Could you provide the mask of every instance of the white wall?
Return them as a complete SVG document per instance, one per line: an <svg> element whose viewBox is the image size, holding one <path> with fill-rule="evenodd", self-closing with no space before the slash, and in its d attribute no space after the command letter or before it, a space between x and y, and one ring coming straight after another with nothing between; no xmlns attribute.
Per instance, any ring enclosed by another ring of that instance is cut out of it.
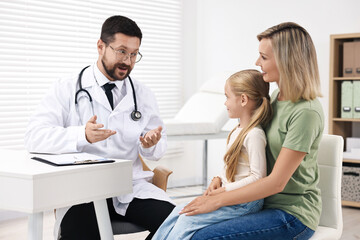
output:
<svg viewBox="0 0 360 240"><path fill-rule="evenodd" d="M325 132L328 132L328 123L329 73L329 44L330 34L336 34L360 32L360 0L347 0L343 1L333 0L321 0L317 1L307 0L300 1L278 0L274 1L262 0L253 1L249 0L224 0L220 1L214 0L186 0L193 3L197 7L196 40L197 57L195 77L196 75L196 83L186 87L194 91L205 81L218 72L227 71L236 71L248 68L257 68L254 64L258 56L258 43L256 35L268 28L281 22L290 21L296 22L308 30L314 42L317 52L323 97L321 100L326 118ZM215 174L218 168L222 163L225 141L210 141L209 164L209 176Z"/></svg>

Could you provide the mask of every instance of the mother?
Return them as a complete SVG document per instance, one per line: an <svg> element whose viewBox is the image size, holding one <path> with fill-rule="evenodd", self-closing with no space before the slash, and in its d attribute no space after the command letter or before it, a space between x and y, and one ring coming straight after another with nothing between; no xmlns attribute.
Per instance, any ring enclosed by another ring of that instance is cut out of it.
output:
<svg viewBox="0 0 360 240"><path fill-rule="evenodd" d="M224 206L243 203L265 198L264 208L262 211L215 224L200 230L193 236L192 240L207 239L310 239L318 225L322 207L320 191L317 187L319 176L317 161L318 146L322 136L324 124L322 107L317 98L321 96L318 68L315 49L309 33L298 24L287 22L272 27L258 35L260 56L255 64L262 68L264 81L269 82L276 82L279 88L272 94L272 105L274 112L274 117L265 130L267 135L268 144L267 149L267 158L268 176L242 188L212 196L202 196L195 199L184 208L182 212L189 215L193 215L209 212Z"/></svg>

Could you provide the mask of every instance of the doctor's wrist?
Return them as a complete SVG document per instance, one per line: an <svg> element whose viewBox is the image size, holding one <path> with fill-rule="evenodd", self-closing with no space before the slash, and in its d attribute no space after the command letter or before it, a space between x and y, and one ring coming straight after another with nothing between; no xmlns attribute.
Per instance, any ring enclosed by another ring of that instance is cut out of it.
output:
<svg viewBox="0 0 360 240"><path fill-rule="evenodd" d="M79 126L78 129L77 145L77 149L78 151L82 151L84 147L92 143L89 143L86 137L85 129L85 125L83 126Z"/></svg>

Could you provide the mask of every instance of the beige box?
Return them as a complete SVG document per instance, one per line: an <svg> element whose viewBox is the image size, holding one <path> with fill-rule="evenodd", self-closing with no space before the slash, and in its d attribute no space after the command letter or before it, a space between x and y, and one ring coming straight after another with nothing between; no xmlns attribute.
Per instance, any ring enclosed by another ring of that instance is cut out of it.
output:
<svg viewBox="0 0 360 240"><path fill-rule="evenodd" d="M355 76L355 42L344 42L343 46L343 76L346 77L351 77Z"/></svg>
<svg viewBox="0 0 360 240"><path fill-rule="evenodd" d="M355 59L354 72L355 76L360 77L360 41L353 42L355 43L355 52L354 50Z"/></svg>

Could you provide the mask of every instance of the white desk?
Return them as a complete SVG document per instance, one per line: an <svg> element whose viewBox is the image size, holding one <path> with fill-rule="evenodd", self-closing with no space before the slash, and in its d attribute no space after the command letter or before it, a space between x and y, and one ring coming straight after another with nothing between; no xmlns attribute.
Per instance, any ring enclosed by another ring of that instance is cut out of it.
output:
<svg viewBox="0 0 360 240"><path fill-rule="evenodd" d="M29 155L26 151L6 150L0 149L0 209L15 211L24 212L29 214L28 225L28 239L37 240L41 240L43 233L43 212L54 209L92 201L94 202L101 238L102 240L113 239L113 235L106 203L106 198L128 193L132 191L132 162L127 160L118 160L114 163L84 165L60 167L56 167L30 159Z"/></svg>
<svg viewBox="0 0 360 240"><path fill-rule="evenodd" d="M189 140L202 140L204 141L203 150L203 187L205 190L207 186L208 176L208 140L211 139L216 139L227 138L229 131L220 131L219 133L211 134L196 134L176 135L167 135L167 139L170 140L180 141Z"/></svg>

